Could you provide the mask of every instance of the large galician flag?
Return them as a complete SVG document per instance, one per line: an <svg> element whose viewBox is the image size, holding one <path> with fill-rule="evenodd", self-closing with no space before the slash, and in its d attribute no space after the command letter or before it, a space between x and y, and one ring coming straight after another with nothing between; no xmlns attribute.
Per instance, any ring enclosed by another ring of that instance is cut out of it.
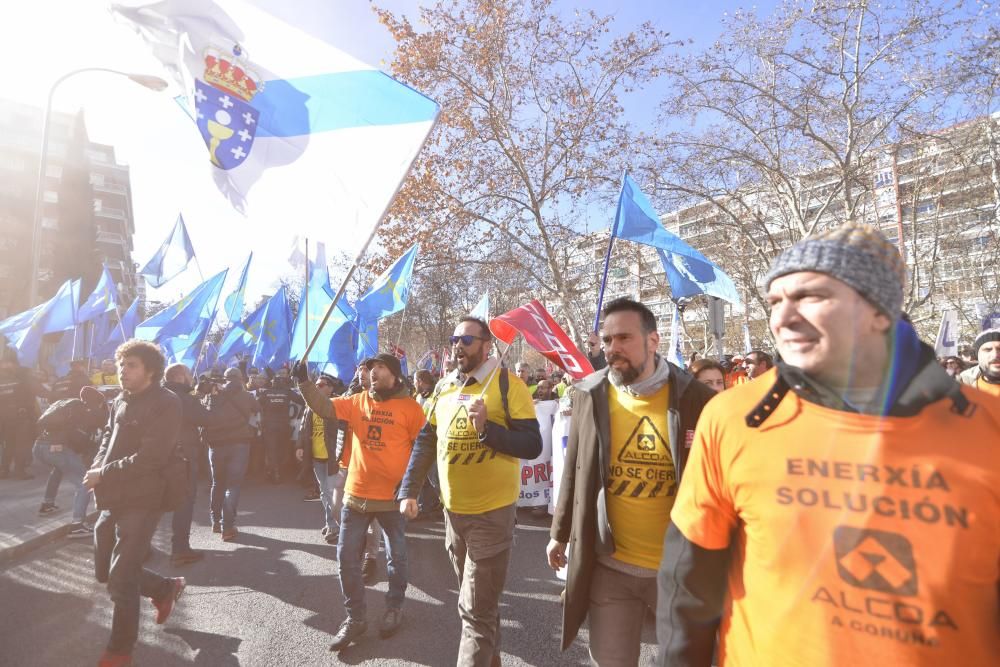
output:
<svg viewBox="0 0 1000 667"><path fill-rule="evenodd" d="M294 26L237 0L166 0L112 5L112 11L131 25L186 91L186 107L205 141L208 163L219 188L237 209L245 212L258 196L308 199L327 225L371 229L385 210L432 127L440 109L434 101L300 29L315 19L309 7L317 0L297 0L291 4L297 15ZM312 221L300 220L295 224L305 228Z"/></svg>

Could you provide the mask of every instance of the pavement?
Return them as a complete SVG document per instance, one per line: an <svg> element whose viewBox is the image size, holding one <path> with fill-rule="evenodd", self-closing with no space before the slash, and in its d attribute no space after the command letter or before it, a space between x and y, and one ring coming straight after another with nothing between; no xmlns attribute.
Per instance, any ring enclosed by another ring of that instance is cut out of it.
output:
<svg viewBox="0 0 1000 667"><path fill-rule="evenodd" d="M291 483L275 486L250 480L245 484L240 502L239 538L226 544L210 531L207 516L207 483L201 484L191 545L207 554L203 562L181 567L169 566L169 515L153 538L154 554L146 566L166 576L185 576L189 585L166 625L154 625L152 604L144 601L135 664L140 667L199 665L210 667L292 665L454 665L460 632L455 578L444 549L444 527L441 521L417 521L408 525L409 579L403 625L394 637L379 640L376 629L386 591L384 555L380 557L378 581L367 589L369 631L362 641L339 653L329 652L330 639L345 616L337 576L336 549L321 540L321 504L302 501L303 490ZM0 595L5 613L0 614L0 666L95 665L110 630L112 607L105 588L94 581L91 544L61 538L73 494L65 484L57 501L63 512L52 517L37 517L44 480L37 470L34 481L0 481L0 546ZM560 619L559 595L563 587L545 563L548 521L520 512L505 594L501 603L503 665L589 665L585 627L568 651L559 653ZM652 664L655 654L655 631L650 616L644 623L641 665Z"/></svg>

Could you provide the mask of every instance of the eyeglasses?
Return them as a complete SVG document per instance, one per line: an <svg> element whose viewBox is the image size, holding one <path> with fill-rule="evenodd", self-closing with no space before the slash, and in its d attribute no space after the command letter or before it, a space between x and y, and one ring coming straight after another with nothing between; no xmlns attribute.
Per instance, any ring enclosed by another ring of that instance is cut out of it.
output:
<svg viewBox="0 0 1000 667"><path fill-rule="evenodd" d="M449 338L450 345L453 346L460 342L463 346L468 347L476 340L489 340L487 338L470 335L453 336Z"/></svg>

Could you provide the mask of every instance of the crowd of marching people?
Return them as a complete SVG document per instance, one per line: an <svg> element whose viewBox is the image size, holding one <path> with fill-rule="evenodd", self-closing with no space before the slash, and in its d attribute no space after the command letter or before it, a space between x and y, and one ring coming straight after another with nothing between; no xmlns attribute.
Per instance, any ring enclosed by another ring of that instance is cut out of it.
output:
<svg viewBox="0 0 1000 667"><path fill-rule="evenodd" d="M340 650L361 639L374 619L380 638L389 639L402 626L408 581L407 522L422 516L445 521L444 554L454 568L461 628L456 664L483 667L501 664L501 598L515 559L544 558L564 582L560 643L565 651L586 622L591 660L601 666L638 665L644 617L655 615L660 665L996 664L1000 641L1000 330L984 330L960 356L940 359L918 337L902 311L903 277L896 249L869 226L848 226L802 241L775 259L765 285L775 348L719 359L695 358L683 369L661 357L657 320L645 305L622 297L603 305L601 326L581 351L595 371L582 378L502 361L488 322L463 316L450 339L452 367L438 377L424 370L408 378L396 356L382 353L365 360L349 383L299 364L280 369L218 368L196 379L185 365L167 365L157 345L131 339L92 374L83 362L50 384L6 357L0 364L1 478L25 479L32 460L51 471L38 514L52 515L60 482L76 485L70 537L94 539L96 578L107 585L114 607L111 634L100 667L129 665L138 634L141 597L152 599L157 623L165 623L187 583L183 577L165 577L143 567L161 515L171 511L171 565L187 565L203 558L189 543L202 465L208 464L210 527L224 541L239 540L239 494L249 470L271 483L298 481L307 501L316 501L318 537L334 547L346 619L334 633L331 649ZM517 508L552 518L546 554L513 553ZM381 613L372 619L365 594L382 540L389 583ZM94 527L85 523L92 497L101 513Z"/></svg>

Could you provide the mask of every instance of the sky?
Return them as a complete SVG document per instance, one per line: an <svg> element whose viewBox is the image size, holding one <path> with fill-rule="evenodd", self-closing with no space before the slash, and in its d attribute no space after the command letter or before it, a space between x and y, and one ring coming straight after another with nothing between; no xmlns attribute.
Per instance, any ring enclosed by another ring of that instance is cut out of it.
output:
<svg viewBox="0 0 1000 667"><path fill-rule="evenodd" d="M185 217L204 278L230 266L225 294L235 282L249 250L254 250L246 303L252 306L262 294L273 292L276 278L291 271L286 260L292 249L294 220L298 216L316 216L318 212L298 210L288 199L256 203L248 218L233 210L211 181L205 146L196 128L172 98L182 92L175 83L162 93L151 92L124 78L104 73L81 73L59 85L53 107L70 113L83 108L92 141L114 145L119 161L130 166L135 229L133 260L143 265L170 231L179 211ZM60 76L79 67L106 67L170 78L133 31L113 19L102 0L37 0L16 3L16 11L7 10L0 27L0 96L42 107L50 86ZM379 24L367 0L255 0L251 3L279 18L291 19L288 12L315 5L316 17L301 28L363 61L388 71L395 43L386 29ZM602 0L555 1L559 11L587 10L616 14L614 31L624 33L648 19L678 39L693 39L696 47L706 46L717 38L722 14L746 3L708 0L695 4L681 0L645 0L625 2ZM326 242L328 257L340 250L354 256L366 234L361 230L341 230L331 225L330 237L317 239ZM172 300L201 282L198 269L193 267L163 288L146 292L151 300ZM379 5L417 20L418 0L382 0ZM644 118L645 109L626 109L631 118ZM776 0L766 0L757 6L765 12Z"/></svg>

